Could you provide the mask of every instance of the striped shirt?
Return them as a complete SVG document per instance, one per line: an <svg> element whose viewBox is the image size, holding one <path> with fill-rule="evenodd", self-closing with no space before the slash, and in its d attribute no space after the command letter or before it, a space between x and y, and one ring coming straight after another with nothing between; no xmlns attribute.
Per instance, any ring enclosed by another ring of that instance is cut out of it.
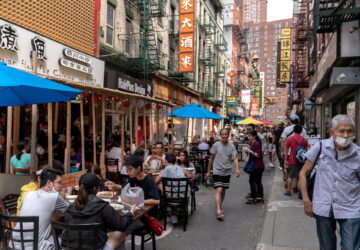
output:
<svg viewBox="0 0 360 250"><path fill-rule="evenodd" d="M350 146L342 155L338 154L335 147L333 137L322 141L322 146L321 153L318 160L315 184L313 198L313 212L317 215L326 217L330 217L333 213L335 219L339 219L360 218L360 147L353 143ZM316 143L306 154L306 158L312 162L315 162L320 148L320 143Z"/></svg>

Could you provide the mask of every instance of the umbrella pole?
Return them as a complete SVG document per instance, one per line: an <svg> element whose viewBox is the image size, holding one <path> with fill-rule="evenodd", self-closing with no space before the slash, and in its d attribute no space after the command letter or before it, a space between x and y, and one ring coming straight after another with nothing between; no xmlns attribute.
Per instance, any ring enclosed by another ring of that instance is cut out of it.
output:
<svg viewBox="0 0 360 250"><path fill-rule="evenodd" d="M132 147L133 139L133 119L132 108L130 104L129 109L129 123L130 139L130 148Z"/></svg>
<svg viewBox="0 0 360 250"><path fill-rule="evenodd" d="M48 109L48 164L51 169L53 166L53 122L52 103L48 103L47 107Z"/></svg>
<svg viewBox="0 0 360 250"><path fill-rule="evenodd" d="M64 169L66 174L70 173L70 157L71 139L71 103L69 100L67 103L67 108L66 127L66 145L65 152Z"/></svg>
<svg viewBox="0 0 360 250"><path fill-rule="evenodd" d="M186 144L189 144L190 140L189 139L189 133L190 119L192 118L187 118L187 122L186 133L186 139L187 143ZM187 145L184 146L186 147Z"/></svg>
<svg viewBox="0 0 360 250"><path fill-rule="evenodd" d="M147 139L146 134L147 136L146 129L147 131L146 120L146 109L144 104L143 106L143 138L145 149L147 146Z"/></svg>
<svg viewBox="0 0 360 250"><path fill-rule="evenodd" d="M37 128L38 113L38 109L37 104L33 104L32 107L32 120L31 139L31 170L36 171L37 167L37 163L36 146Z"/></svg>
<svg viewBox="0 0 360 250"><path fill-rule="evenodd" d="M19 136L20 118L20 106L14 106L13 109L13 126L12 133L13 131L12 146L12 152L15 154L17 151L17 146L19 142Z"/></svg>
<svg viewBox="0 0 360 250"><path fill-rule="evenodd" d="M54 117L55 115L54 120L54 131L57 135L58 131L58 120L59 106L59 102L55 103L55 112Z"/></svg>
<svg viewBox="0 0 360 250"><path fill-rule="evenodd" d="M80 113L81 131L81 148L82 164L82 168L85 169L85 148L84 131L84 101L82 96L81 94L80 105Z"/></svg>
<svg viewBox="0 0 360 250"><path fill-rule="evenodd" d="M100 165L100 169L104 169L103 168L105 165L105 130L106 122L105 103L105 96L103 96L102 99L101 107L102 109L102 114L101 135L101 150Z"/></svg>
<svg viewBox="0 0 360 250"><path fill-rule="evenodd" d="M9 106L7 108L7 126L6 151L6 173L10 173L10 161L11 149L11 145L12 123L12 119L13 107Z"/></svg>
<svg viewBox="0 0 360 250"><path fill-rule="evenodd" d="M138 102L136 99L135 106L135 145L137 149L138 143L138 117L139 113L138 108Z"/></svg>
<svg viewBox="0 0 360 250"><path fill-rule="evenodd" d="M93 164L95 165L97 161L96 156L96 122L95 105L95 100L94 102L95 97L95 93L92 93L92 121L93 143Z"/></svg>
<svg viewBox="0 0 360 250"><path fill-rule="evenodd" d="M124 125L125 121L124 116L125 116L124 107L123 103L121 106L121 150L123 153L124 156L125 154L124 155L125 150L125 123Z"/></svg>
<svg viewBox="0 0 360 250"><path fill-rule="evenodd" d="M160 118L160 114L159 114L160 112L157 108L156 110L156 119L155 117L156 121L156 141L159 141L159 136L160 130L159 126Z"/></svg>

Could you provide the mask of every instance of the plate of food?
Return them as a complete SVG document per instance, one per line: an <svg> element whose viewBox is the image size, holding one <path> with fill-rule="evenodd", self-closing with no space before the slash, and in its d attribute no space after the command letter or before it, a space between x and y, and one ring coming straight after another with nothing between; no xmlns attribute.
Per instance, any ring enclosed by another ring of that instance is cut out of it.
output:
<svg viewBox="0 0 360 250"><path fill-rule="evenodd" d="M112 197L113 196L113 192L111 191L102 191L97 193L97 197Z"/></svg>
<svg viewBox="0 0 360 250"><path fill-rule="evenodd" d="M184 170L188 172L192 172L195 171L195 168L191 167L187 167L189 168L184 168Z"/></svg>
<svg viewBox="0 0 360 250"><path fill-rule="evenodd" d="M124 207L124 205L115 203L110 203L110 207L111 206L116 210L122 210Z"/></svg>
<svg viewBox="0 0 360 250"><path fill-rule="evenodd" d="M77 196L78 195L66 195L65 198L68 202L72 203L76 200Z"/></svg>

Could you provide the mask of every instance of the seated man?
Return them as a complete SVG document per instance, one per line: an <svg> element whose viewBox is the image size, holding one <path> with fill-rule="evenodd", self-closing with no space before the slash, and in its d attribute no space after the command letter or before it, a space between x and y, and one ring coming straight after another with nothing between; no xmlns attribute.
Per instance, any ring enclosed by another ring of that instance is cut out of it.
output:
<svg viewBox="0 0 360 250"><path fill-rule="evenodd" d="M155 182L156 183L158 184L161 183L161 179L164 178L186 178L185 173L183 168L176 164L176 157L175 155L170 153L171 154L166 154L165 158L165 162L166 166L165 168L156 179Z"/></svg>
<svg viewBox="0 0 360 250"><path fill-rule="evenodd" d="M162 142L157 142L156 144L155 142L155 147L151 155L148 156L145 161L145 165L149 167L152 172L156 172L158 170L156 169L161 169L164 164L165 166L165 155L163 152L164 147Z"/></svg>
<svg viewBox="0 0 360 250"><path fill-rule="evenodd" d="M50 249L54 249L53 239L51 235L51 220L55 211L59 211L64 212L68 208L69 204L56 192L55 187L61 186L61 172L57 170L48 168L48 169L43 170L40 176L40 190L28 192L25 196L20 209L20 216L39 216L39 236L38 249L45 250ZM31 239L33 234L24 232L24 239ZM31 228L34 226L30 223L24 225L24 229ZM18 240L20 237L18 232L14 232L13 237ZM30 245L25 244L25 249L31 249ZM16 247L16 249L21 249L20 245ZM17 224L16 228L19 229Z"/></svg>
<svg viewBox="0 0 360 250"><path fill-rule="evenodd" d="M204 137L201 142L198 146L198 149L204 151L209 150L209 144L207 143L207 139Z"/></svg>

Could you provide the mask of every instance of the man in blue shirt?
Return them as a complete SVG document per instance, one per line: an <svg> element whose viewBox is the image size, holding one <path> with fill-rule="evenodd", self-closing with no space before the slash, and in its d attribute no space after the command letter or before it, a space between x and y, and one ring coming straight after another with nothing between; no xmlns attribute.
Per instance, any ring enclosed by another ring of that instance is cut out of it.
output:
<svg viewBox="0 0 360 250"><path fill-rule="evenodd" d="M337 115L332 120L331 137L316 144L306 153L307 160L300 173L300 185L303 198L304 208L305 214L316 218L317 232L321 250L336 250L336 223L340 225L341 249L346 250L356 250L360 248L360 147L353 143L353 137L355 133L355 123L353 119L346 115ZM307 190L307 184L306 175L310 173L313 167L315 162L317 162L316 171L316 176L313 194L313 201L310 200Z"/></svg>

